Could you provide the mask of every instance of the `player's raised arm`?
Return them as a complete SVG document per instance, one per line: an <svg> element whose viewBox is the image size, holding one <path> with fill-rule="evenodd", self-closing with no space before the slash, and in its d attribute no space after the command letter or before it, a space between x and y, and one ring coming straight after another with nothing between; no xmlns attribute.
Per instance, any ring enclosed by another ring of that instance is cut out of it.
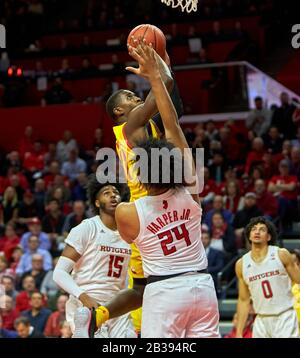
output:
<svg viewBox="0 0 300 358"><path fill-rule="evenodd" d="M126 126L126 134L130 136L136 129L143 127L147 124L150 118L151 118L159 112L153 91L152 89L146 98L145 102L132 110L128 116L128 120ZM138 68L128 67L126 69L131 72L148 79L147 74L151 72L153 63L149 57L144 52L145 46L141 39L140 44L135 48L129 47L129 52L132 57L138 62L139 66ZM157 54L157 63L159 72L161 76L163 82L169 92L171 92L173 88L174 82L169 68L165 62Z"/></svg>
<svg viewBox="0 0 300 358"><path fill-rule="evenodd" d="M238 288L239 290L237 308L237 321L236 334L236 338L242 338L245 325L247 321L248 316L250 307L250 294L247 286L243 278L242 271L242 259L239 259L236 264L235 271L236 269L236 273L238 280Z"/></svg>

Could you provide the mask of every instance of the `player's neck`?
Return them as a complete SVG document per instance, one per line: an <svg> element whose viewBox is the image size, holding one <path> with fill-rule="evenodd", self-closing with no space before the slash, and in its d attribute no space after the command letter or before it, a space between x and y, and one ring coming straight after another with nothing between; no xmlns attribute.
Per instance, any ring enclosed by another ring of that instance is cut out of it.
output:
<svg viewBox="0 0 300 358"><path fill-rule="evenodd" d="M264 246L252 244L251 251L251 255L254 260L260 262L258 261L262 261L265 258L268 253L268 250L269 246Z"/></svg>
<svg viewBox="0 0 300 358"><path fill-rule="evenodd" d="M151 196L157 196L165 193L170 189L165 189L165 188L163 189L149 189L148 191L148 195Z"/></svg>
<svg viewBox="0 0 300 358"><path fill-rule="evenodd" d="M113 231L116 231L117 229L117 225L114 216L108 215L110 214L104 213L103 212L99 214L99 216L103 224L108 228Z"/></svg>

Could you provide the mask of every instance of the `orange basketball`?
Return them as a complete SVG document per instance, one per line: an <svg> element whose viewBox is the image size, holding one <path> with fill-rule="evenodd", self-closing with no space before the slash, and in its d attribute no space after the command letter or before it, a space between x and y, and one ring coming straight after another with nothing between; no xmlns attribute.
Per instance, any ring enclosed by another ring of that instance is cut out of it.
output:
<svg viewBox="0 0 300 358"><path fill-rule="evenodd" d="M157 27L153 25L149 24L141 24L134 28L129 34L127 40L127 44L133 47L136 47L137 43L133 42L131 36L134 36L136 40L137 39L141 36L145 40L147 44L151 43L153 48L154 48L159 55L164 59L165 58L166 44L166 39L164 33Z"/></svg>

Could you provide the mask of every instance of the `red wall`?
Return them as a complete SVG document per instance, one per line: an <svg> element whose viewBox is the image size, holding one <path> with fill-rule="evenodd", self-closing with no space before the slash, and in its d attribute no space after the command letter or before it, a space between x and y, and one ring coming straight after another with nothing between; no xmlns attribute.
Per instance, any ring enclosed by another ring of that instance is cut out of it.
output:
<svg viewBox="0 0 300 358"><path fill-rule="evenodd" d="M112 123L101 106L93 104L73 104L69 105L59 105L44 107L28 107L8 109L0 109L0 146L7 150L17 149L20 138L22 137L26 126L30 125L34 127L34 136L46 142L53 141L58 141L62 136L63 132L67 129L71 130L78 142L86 148L90 147L93 141L94 130L98 127L102 127L104 132L104 146L114 146L114 136L112 130Z"/></svg>

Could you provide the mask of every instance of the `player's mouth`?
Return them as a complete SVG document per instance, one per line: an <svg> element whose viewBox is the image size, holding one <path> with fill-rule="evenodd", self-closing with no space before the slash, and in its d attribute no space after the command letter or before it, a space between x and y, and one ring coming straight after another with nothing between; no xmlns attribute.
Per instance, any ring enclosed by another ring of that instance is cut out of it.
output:
<svg viewBox="0 0 300 358"><path fill-rule="evenodd" d="M116 207L119 203L117 200L112 200L111 203L112 206Z"/></svg>

